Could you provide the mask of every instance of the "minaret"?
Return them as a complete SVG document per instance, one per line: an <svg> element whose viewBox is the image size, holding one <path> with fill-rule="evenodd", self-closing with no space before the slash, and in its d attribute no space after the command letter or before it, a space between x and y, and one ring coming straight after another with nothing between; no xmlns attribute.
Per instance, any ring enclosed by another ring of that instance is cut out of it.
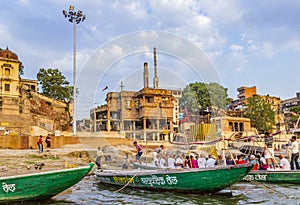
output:
<svg viewBox="0 0 300 205"><path fill-rule="evenodd" d="M148 66L147 62L144 62L144 74L143 72L144 76L144 88L148 88L149 86L148 77L149 75L148 70Z"/></svg>
<svg viewBox="0 0 300 205"><path fill-rule="evenodd" d="M154 89L158 89L159 85L159 79L157 75L157 68L156 53L156 48L154 48L154 74L153 83Z"/></svg>

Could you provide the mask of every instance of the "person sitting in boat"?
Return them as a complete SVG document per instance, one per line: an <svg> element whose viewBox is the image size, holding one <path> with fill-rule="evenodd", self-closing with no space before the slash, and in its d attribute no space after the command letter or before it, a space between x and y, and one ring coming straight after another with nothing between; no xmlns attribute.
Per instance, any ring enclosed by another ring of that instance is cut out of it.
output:
<svg viewBox="0 0 300 205"><path fill-rule="evenodd" d="M198 167L201 168L205 168L206 159L204 155L205 154L200 154L200 156L197 161L198 163Z"/></svg>
<svg viewBox="0 0 300 205"><path fill-rule="evenodd" d="M189 156L186 156L184 161L183 164L183 168L191 168L192 167L191 163L190 158Z"/></svg>
<svg viewBox="0 0 300 205"><path fill-rule="evenodd" d="M259 165L255 156L256 155L250 155L249 160L251 161L249 161L253 166L252 170L258 170L259 169Z"/></svg>
<svg viewBox="0 0 300 205"><path fill-rule="evenodd" d="M244 159L244 155L238 155L237 158L238 158L236 162L236 164L245 164L246 162Z"/></svg>
<svg viewBox="0 0 300 205"><path fill-rule="evenodd" d="M198 168L198 163L194 156L194 155L191 154L190 156L191 164L192 168Z"/></svg>
<svg viewBox="0 0 300 205"><path fill-rule="evenodd" d="M159 161L159 167L162 168L167 168L167 166L166 155L164 154L162 154Z"/></svg>
<svg viewBox="0 0 300 205"><path fill-rule="evenodd" d="M235 160L232 159L230 155L226 155L225 157L226 161L226 165L234 165L235 164ZM232 157L233 157L233 156L232 155Z"/></svg>
<svg viewBox="0 0 300 205"><path fill-rule="evenodd" d="M137 144L136 140L133 144L135 147L137 151L136 157L136 161L139 161L140 162L142 154L143 154L142 147L138 144Z"/></svg>
<svg viewBox="0 0 300 205"><path fill-rule="evenodd" d="M183 168L183 161L180 155L178 155L175 161L175 168Z"/></svg>
<svg viewBox="0 0 300 205"><path fill-rule="evenodd" d="M210 168L215 166L217 163L217 161L214 156L210 154L208 160L207 159L205 166L207 167L205 168Z"/></svg>
<svg viewBox="0 0 300 205"><path fill-rule="evenodd" d="M259 170L267 170L268 166L268 165L265 158L260 154L258 154L259 164Z"/></svg>
<svg viewBox="0 0 300 205"><path fill-rule="evenodd" d="M174 169L175 167L175 155L171 156L172 155L166 155L168 156L167 161L168 168Z"/></svg>
<svg viewBox="0 0 300 205"><path fill-rule="evenodd" d="M158 155L157 152L153 152L153 157L154 155L153 162L153 166L155 167L159 167L159 159L157 155Z"/></svg>
<svg viewBox="0 0 300 205"><path fill-rule="evenodd" d="M280 162L279 167L283 170L291 170L290 164L288 160L285 158L284 154L280 154L279 156Z"/></svg>

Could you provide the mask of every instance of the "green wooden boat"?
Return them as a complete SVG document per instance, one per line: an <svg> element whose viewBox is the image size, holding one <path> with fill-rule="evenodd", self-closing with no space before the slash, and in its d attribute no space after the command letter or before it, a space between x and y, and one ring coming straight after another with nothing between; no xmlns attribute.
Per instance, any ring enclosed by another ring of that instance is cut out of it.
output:
<svg viewBox="0 0 300 205"><path fill-rule="evenodd" d="M300 184L300 170L290 170L286 171L268 170L260 170L256 171L250 171L243 179L243 181L253 181L269 183L287 183Z"/></svg>
<svg viewBox="0 0 300 205"><path fill-rule="evenodd" d="M0 177L0 182L1 186L0 191L0 203L6 203L19 201L34 200L41 200L48 199L58 194L72 186L80 181L85 176L90 172L94 165L93 163L86 166L75 168L44 172L34 173L21 175L6 177Z"/></svg>
<svg viewBox="0 0 300 205"><path fill-rule="evenodd" d="M241 180L251 170L252 166L251 164L242 164L240 165L218 166L213 168L197 169L199 168L189 169L174 169L144 170L112 170L96 171L95 173L100 181L100 183L125 187L130 187L140 189L181 192L192 193L201 193L205 194L217 192Z"/></svg>

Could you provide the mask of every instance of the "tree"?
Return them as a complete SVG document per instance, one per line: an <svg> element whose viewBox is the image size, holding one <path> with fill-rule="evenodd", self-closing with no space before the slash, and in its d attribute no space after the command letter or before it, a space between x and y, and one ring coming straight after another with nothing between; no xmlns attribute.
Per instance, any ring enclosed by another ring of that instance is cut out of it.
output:
<svg viewBox="0 0 300 205"><path fill-rule="evenodd" d="M259 132L263 132L271 130L275 124L275 112L272 107L273 103L272 101L267 98L264 98L258 95L254 95L254 96L247 98L247 100L245 112L245 116L249 118L251 122L251 126L255 127Z"/></svg>
<svg viewBox="0 0 300 205"><path fill-rule="evenodd" d="M228 98L227 89L217 83L209 83L209 84L198 82L194 82L196 83L191 83L184 88L182 93L182 97L180 100L180 105L181 107L185 107L190 112L197 112L201 110L201 109L205 109L212 106L219 108L223 108L224 109L227 104L226 103L231 100Z"/></svg>
<svg viewBox="0 0 300 205"><path fill-rule="evenodd" d="M68 85L70 84L65 78L61 72L57 69L47 69L41 68L38 73L37 76L38 82L41 86L42 90L42 94L51 98L65 102L69 102L73 100L72 94L73 92L73 86Z"/></svg>

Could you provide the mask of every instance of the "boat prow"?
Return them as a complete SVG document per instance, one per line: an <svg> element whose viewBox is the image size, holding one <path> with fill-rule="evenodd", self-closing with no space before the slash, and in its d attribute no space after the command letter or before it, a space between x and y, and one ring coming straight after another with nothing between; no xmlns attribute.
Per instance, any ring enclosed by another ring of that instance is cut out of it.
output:
<svg viewBox="0 0 300 205"><path fill-rule="evenodd" d="M52 171L42 172L20 175L5 177L0 177L0 183L2 187L0 190L0 203L7 203L20 201L33 200L41 200L48 199L56 195L69 188L83 179L92 169L95 164L91 163L89 165L75 168L65 169Z"/></svg>

